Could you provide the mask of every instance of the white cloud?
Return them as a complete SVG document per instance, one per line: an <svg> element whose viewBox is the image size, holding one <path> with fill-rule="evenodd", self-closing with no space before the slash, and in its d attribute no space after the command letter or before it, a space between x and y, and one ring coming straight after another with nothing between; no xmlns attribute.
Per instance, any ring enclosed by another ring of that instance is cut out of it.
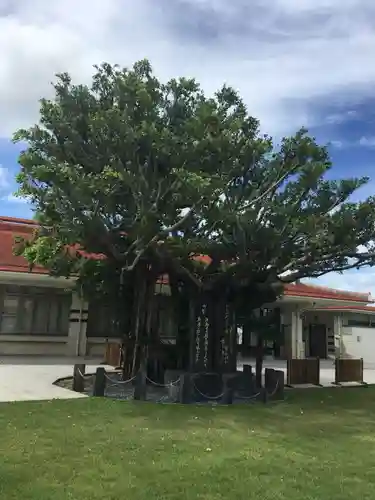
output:
<svg viewBox="0 0 375 500"><path fill-rule="evenodd" d="M0 165L0 193L9 187L9 173L7 168Z"/></svg>
<svg viewBox="0 0 375 500"><path fill-rule="evenodd" d="M26 197L17 196L14 194L8 194L7 196L3 197L3 201L9 202L12 203L25 204L29 202L28 198Z"/></svg>
<svg viewBox="0 0 375 500"><path fill-rule="evenodd" d="M32 124L37 118L38 100L51 92L50 82L54 79L54 73L67 70L79 81L88 81L94 64L106 61L127 65L145 56L150 59L158 75L163 79L175 76L195 76L208 92L213 92L225 82L239 89L248 104L250 112L260 119L264 130L275 135L292 132L303 124L312 124L315 116L314 103L326 101L332 104L346 102L349 108L358 100L373 92L375 77L373 58L375 51L375 3L371 0L238 0L232 3L225 0L106 0L80 0L34 0L30 2L13 2L0 0L0 137L9 137L15 129ZM375 290L375 271L371 270L341 275L329 274L319 282L349 289ZM8 171L0 166L0 187L9 192ZM327 123L338 123L353 116L347 116L332 115L326 118ZM335 147L346 147L343 143L336 142ZM7 201L16 201L9 194Z"/></svg>
<svg viewBox="0 0 375 500"><path fill-rule="evenodd" d="M330 145L335 148L338 149L344 149L356 147L370 148L371 149L375 148L375 136L363 136L358 140L351 141L345 140L334 140L330 141Z"/></svg>
<svg viewBox="0 0 375 500"><path fill-rule="evenodd" d="M338 140L332 140L331 142L330 140L330 145L335 148L337 149L341 149L345 147L346 145L347 144L342 141Z"/></svg>
<svg viewBox="0 0 375 500"><path fill-rule="evenodd" d="M368 137L364 136L365 137L361 137L359 141L359 145L362 146L370 148L374 148L375 146L375 137L373 136Z"/></svg>
<svg viewBox="0 0 375 500"><path fill-rule="evenodd" d="M261 119L265 131L276 134L288 132L312 120L309 111L314 98L327 98L330 102L345 99L356 99L359 93L371 92L375 81L375 67L372 63L375 46L375 4L370 0L281 0L228 2L224 0L176 0L172 2L148 0L89 0L66 0L19 2L0 1L0 44L2 57L0 63L0 111L2 117L0 135L7 136L16 128L30 124L36 117L39 98L48 94L50 82L57 71L68 70L80 80L88 79L92 64L105 60L127 65L142 57L149 57L161 78L183 75L197 77L209 93L226 81L238 88L249 105L250 112Z"/></svg>
<svg viewBox="0 0 375 500"><path fill-rule="evenodd" d="M9 192L12 188L14 188L10 173L9 169L0 165L0 202L4 201L12 203L27 203L28 199L25 197L19 197L14 194Z"/></svg>
<svg viewBox="0 0 375 500"><path fill-rule="evenodd" d="M357 252L362 254L367 252L368 250L368 248L364 245L359 245L357 248ZM373 246L374 244L373 240L371 243L370 241L369 247L370 245Z"/></svg>
<svg viewBox="0 0 375 500"><path fill-rule="evenodd" d="M11 181L11 176L8 168L4 167L0 165L0 202L3 201L13 203L21 203L23 204L28 203L27 197L19 197L12 193L9 193L10 189L13 187Z"/></svg>
<svg viewBox="0 0 375 500"><path fill-rule="evenodd" d="M325 118L325 122L328 124L337 125L335 124L340 124L348 120L358 119L359 115L357 111L355 110L348 110L348 111L341 113L336 113L329 115Z"/></svg>
<svg viewBox="0 0 375 500"><path fill-rule="evenodd" d="M369 267L367 268L363 268L359 270L354 270L346 272L342 274L336 273L330 273L315 280L305 280L306 284L310 282L325 286L328 286L333 288L357 292L370 293L375 299L375 269Z"/></svg>

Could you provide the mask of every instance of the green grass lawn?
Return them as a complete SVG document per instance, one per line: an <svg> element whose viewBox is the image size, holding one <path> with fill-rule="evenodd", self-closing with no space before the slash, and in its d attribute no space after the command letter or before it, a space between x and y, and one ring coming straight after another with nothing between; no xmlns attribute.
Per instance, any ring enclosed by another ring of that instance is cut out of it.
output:
<svg viewBox="0 0 375 500"><path fill-rule="evenodd" d="M362 389L317 389L289 392L287 401L264 406L260 404L248 407L208 407L138 404L91 398L82 400L0 404L0 500L37 500L78 500L233 499L320 499L375 499L375 388Z"/></svg>

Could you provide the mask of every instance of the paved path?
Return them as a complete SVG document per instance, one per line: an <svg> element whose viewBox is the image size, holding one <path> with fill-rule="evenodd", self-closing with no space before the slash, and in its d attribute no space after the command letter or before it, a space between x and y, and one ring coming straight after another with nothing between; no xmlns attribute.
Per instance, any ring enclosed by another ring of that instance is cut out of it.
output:
<svg viewBox="0 0 375 500"><path fill-rule="evenodd" d="M56 399L69 399L87 397L81 394L53 385L57 379L73 375L73 367L75 363L87 363L86 373L94 372L98 366L103 366L110 370L113 368L100 364L100 360L84 360L81 358L48 358L26 357L22 358L8 357L0 357L0 402L21 401L32 401Z"/></svg>

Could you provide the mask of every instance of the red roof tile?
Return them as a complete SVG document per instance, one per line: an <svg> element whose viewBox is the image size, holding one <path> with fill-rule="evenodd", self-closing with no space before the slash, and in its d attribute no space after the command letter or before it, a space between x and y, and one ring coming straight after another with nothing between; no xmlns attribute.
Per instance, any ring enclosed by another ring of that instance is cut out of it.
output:
<svg viewBox="0 0 375 500"><path fill-rule="evenodd" d="M14 243L15 236L20 236L26 238L32 235L32 232L36 225L33 221L29 221L21 219L18 220L6 217L0 217L0 271L21 272L29 272L29 267L28 262L21 256L15 256L13 253ZM48 274L47 270L40 266L35 266L33 272L41 274Z"/></svg>
<svg viewBox="0 0 375 500"><path fill-rule="evenodd" d="M366 303L373 302L369 293L362 293L339 290L321 286L301 283L287 284L284 291L285 295L292 296L296 296L316 298L323 298L337 300L341 300Z"/></svg>

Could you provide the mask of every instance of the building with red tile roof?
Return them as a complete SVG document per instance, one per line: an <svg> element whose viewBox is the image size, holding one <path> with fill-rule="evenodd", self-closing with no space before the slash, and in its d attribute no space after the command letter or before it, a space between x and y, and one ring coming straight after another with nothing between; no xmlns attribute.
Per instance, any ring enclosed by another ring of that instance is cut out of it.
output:
<svg viewBox="0 0 375 500"><path fill-rule="evenodd" d="M74 293L70 292L71 301L70 312L66 312L61 292L73 288L75 279L55 278L50 277L47 270L40 266L35 266L31 273L27 261L21 256L15 256L13 250L16 236L31 237L33 232L38 226L35 221L8 217L0 217L0 353L18 354L33 353L60 354L98 354L103 351L105 338L95 334L93 338L87 328L88 305ZM367 339L361 352L364 356L374 341L373 357L375 363L375 331L372 320L375 310L371 305L373 301L370 292L359 293L299 282L285 285L284 293L277 303L281 310L286 340L289 350L285 355L299 357L307 355L317 355L327 357L341 348L337 336L342 340L344 331L355 332L361 330L361 336ZM48 321L40 320L40 325L32 326L33 319L23 325L21 312L29 307L33 309L32 318L43 317L38 308L49 301L50 305L46 308ZM321 345L318 349L311 341L315 327L325 324L325 331ZM69 320L57 327L51 311L59 310L59 318L67 314ZM12 301L17 304L17 314L12 313ZM88 258L106 258L102 255L90 254ZM359 348L354 343L350 349L357 352ZM44 302L39 300L39 294L44 297ZM48 295L43 295L42 291L46 291ZM206 259L203 255L198 259ZM31 294L35 292L37 299ZM317 348L319 352L312 351Z"/></svg>
<svg viewBox="0 0 375 500"><path fill-rule="evenodd" d="M13 252L15 237L20 236L26 238L32 235L32 233L38 226L36 222L32 220L7 217L0 217L0 272L29 272L29 267L27 261L21 256L15 256ZM302 283L295 283L285 285L284 295L291 297L297 297L313 299L324 299L351 302L349 303L366 304L372 302L371 294L339 290L322 286ZM32 272L38 274L48 274L47 270L39 266L35 266ZM84 253L88 258L99 259L106 258L102 255ZM203 260L210 258L205 256L200 256L196 259Z"/></svg>

